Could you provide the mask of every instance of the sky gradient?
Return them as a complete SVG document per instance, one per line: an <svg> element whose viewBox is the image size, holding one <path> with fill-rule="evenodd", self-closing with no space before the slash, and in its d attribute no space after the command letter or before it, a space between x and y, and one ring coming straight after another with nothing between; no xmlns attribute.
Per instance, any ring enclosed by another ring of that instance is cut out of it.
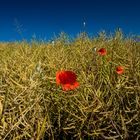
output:
<svg viewBox="0 0 140 140"><path fill-rule="evenodd" d="M37 39L50 40L56 35L57 35L62 31L66 32L69 36L76 36L80 32L85 30L91 35L95 35L101 31L104 30L109 33L112 32L116 29L120 27L125 34L135 34L140 35L140 0L1 0L0 3L0 41L11 41L20 40L24 39L29 40L35 35ZM87 23L86 24L85 28L83 28L83 22Z"/></svg>

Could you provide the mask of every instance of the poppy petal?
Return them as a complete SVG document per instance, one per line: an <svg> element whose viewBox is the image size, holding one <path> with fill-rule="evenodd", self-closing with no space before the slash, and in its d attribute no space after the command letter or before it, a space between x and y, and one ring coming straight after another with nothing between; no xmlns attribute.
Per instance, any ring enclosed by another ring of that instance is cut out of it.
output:
<svg viewBox="0 0 140 140"><path fill-rule="evenodd" d="M59 78L62 73L62 71L58 71L56 74L56 83L59 85L61 83L60 78Z"/></svg>
<svg viewBox="0 0 140 140"><path fill-rule="evenodd" d="M122 66L118 66L116 69L116 73L120 75L121 74L124 72L124 68Z"/></svg>
<svg viewBox="0 0 140 140"><path fill-rule="evenodd" d="M98 54L102 56L106 55L107 53L106 49L104 48L102 48L98 50Z"/></svg>
<svg viewBox="0 0 140 140"><path fill-rule="evenodd" d="M59 86L61 83L63 90L71 90L79 86L79 84L76 80L77 77L75 73L71 71L58 71L56 74L56 82Z"/></svg>
<svg viewBox="0 0 140 140"><path fill-rule="evenodd" d="M73 84L76 80L76 74L74 72L70 71L59 71L61 72L57 72L56 75L56 83L59 84L69 84L67 83Z"/></svg>
<svg viewBox="0 0 140 140"><path fill-rule="evenodd" d="M78 81L77 83L76 81L73 85L69 84L66 84L62 85L62 89L65 91L70 90L72 90L78 87L79 85Z"/></svg>

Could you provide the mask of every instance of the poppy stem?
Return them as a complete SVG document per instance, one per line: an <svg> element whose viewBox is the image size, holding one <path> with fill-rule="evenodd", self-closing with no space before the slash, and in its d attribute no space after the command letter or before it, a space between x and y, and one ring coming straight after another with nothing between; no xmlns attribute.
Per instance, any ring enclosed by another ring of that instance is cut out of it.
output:
<svg viewBox="0 0 140 140"><path fill-rule="evenodd" d="M113 49L114 51L114 46L113 44L111 56L110 69L110 79L112 83L113 77L112 68L113 66L113 62L112 64L114 55Z"/></svg>

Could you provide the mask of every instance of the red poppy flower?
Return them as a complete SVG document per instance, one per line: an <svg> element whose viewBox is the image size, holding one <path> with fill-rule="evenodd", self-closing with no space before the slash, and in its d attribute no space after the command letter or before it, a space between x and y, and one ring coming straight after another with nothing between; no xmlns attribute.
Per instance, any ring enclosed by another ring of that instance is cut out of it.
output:
<svg viewBox="0 0 140 140"><path fill-rule="evenodd" d="M102 56L106 55L107 53L106 49L104 48L102 48L98 50L98 54Z"/></svg>
<svg viewBox="0 0 140 140"><path fill-rule="evenodd" d="M118 66L116 69L116 73L120 75L121 74L124 72L124 68L122 66Z"/></svg>
<svg viewBox="0 0 140 140"><path fill-rule="evenodd" d="M56 82L58 85L62 85L62 89L65 90L72 90L78 87L79 85L79 84L76 80L77 77L75 73L71 71L58 71L56 74Z"/></svg>

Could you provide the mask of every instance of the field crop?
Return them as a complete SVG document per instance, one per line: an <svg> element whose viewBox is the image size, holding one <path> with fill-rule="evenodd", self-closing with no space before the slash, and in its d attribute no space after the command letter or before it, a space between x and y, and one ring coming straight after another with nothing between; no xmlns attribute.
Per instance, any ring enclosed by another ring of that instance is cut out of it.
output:
<svg viewBox="0 0 140 140"><path fill-rule="evenodd" d="M73 40L69 40L65 34L57 38L52 42L46 42L32 41L30 44L25 41L17 42L0 43L0 139L3 140L38 140L42 139L59 140L98 140L107 139L116 140L123 139L140 140L140 42L130 37L124 37L121 31L117 31L113 36L108 36L104 33L100 33L97 37L91 38L86 33L82 33ZM71 76L65 76L65 81L63 75L59 82L59 75L56 81L56 73L61 71L72 71L76 76L72 82L78 81L77 86L73 86L70 80ZM64 83L68 81L67 85Z"/></svg>

